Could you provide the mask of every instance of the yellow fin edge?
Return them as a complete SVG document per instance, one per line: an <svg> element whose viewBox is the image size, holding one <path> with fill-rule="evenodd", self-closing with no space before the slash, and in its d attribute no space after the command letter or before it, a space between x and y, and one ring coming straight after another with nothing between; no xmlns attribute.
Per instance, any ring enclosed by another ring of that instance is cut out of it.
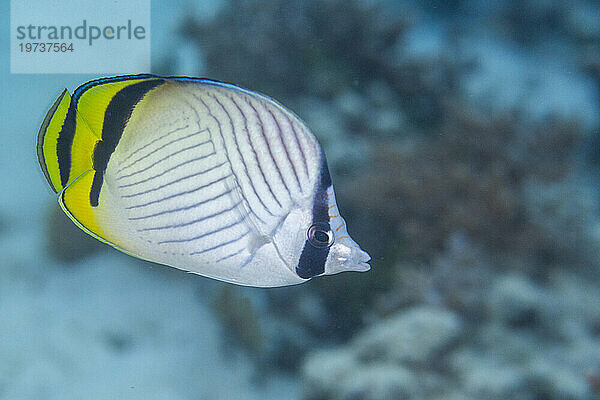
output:
<svg viewBox="0 0 600 400"><path fill-rule="evenodd" d="M89 195L95 172L94 170L88 170L82 174L65 187L60 193L58 201L60 206L63 211L73 222L77 226L87 234L104 243L126 254L139 259L144 260L143 258L123 248L111 241L102 237L105 235L103 231L100 227L93 208L89 201Z"/></svg>

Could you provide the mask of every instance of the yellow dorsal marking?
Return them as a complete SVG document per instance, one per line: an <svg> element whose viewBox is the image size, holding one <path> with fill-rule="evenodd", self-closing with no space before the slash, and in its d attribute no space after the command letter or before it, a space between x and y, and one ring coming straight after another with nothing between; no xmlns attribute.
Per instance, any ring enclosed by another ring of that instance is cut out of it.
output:
<svg viewBox="0 0 600 400"><path fill-rule="evenodd" d="M148 79L146 77L141 79L132 79L98 84L97 86L93 86L85 91L79 98L77 104L77 108L78 114L82 116L85 121L94 134L99 138L101 137L102 129L104 122L105 112L110 102L118 91L126 87Z"/></svg>
<svg viewBox="0 0 600 400"><path fill-rule="evenodd" d="M93 168L93 152L100 138L95 135L89 128L81 116L79 112L76 115L76 131L73 139L71 155L71 171L72 177L77 177L77 175Z"/></svg>

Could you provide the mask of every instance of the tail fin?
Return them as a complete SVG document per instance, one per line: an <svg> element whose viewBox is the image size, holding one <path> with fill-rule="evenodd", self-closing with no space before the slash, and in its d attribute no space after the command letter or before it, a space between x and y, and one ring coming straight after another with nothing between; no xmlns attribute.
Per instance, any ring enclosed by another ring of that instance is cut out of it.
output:
<svg viewBox="0 0 600 400"><path fill-rule="evenodd" d="M86 171L92 169L93 163L92 158L95 145L99 138L92 132L87 124L78 113L72 101L69 92L65 89L55 102L46 115L38 133L37 150L38 158L41 168L48 182L55 192L59 192L71 182Z"/></svg>

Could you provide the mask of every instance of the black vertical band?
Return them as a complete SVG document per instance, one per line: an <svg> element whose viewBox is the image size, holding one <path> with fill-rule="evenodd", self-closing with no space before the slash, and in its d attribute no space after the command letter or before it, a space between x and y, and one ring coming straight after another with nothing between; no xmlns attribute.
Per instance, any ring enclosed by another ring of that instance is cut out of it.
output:
<svg viewBox="0 0 600 400"><path fill-rule="evenodd" d="M76 106L73 100L71 100L66 116L57 139L57 148L56 148L61 184L63 188L69 181L71 166L71 156L72 146L76 130Z"/></svg>
<svg viewBox="0 0 600 400"><path fill-rule="evenodd" d="M164 79L157 78L146 80L127 86L116 93L109 103L105 111L104 121L102 129L102 139L98 141L94 149L93 156L93 167L95 173L90 192L90 204L94 207L98 206L99 197L104 175L111 155L115 150L134 108L139 102L149 91L163 83Z"/></svg>
<svg viewBox="0 0 600 400"><path fill-rule="evenodd" d="M307 240L300 256L296 271L299 277L306 279L325 273L325 265L329 252L329 247L319 248L315 247ZM332 184L325 156L322 151L319 180L313 200L312 223L325 223L329 228L329 222L328 197L327 190Z"/></svg>

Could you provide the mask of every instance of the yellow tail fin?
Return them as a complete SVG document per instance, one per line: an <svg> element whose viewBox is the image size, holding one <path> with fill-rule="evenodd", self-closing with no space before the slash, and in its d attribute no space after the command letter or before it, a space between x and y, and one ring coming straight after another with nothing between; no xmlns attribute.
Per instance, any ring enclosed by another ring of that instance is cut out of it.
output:
<svg viewBox="0 0 600 400"><path fill-rule="evenodd" d="M92 157L95 145L99 139L98 135L94 134L87 124L80 115L73 104L70 93L65 89L55 102L48 112L39 130L37 146L38 159L44 175L55 192L59 192L71 182L86 171L92 169L93 163Z"/></svg>

